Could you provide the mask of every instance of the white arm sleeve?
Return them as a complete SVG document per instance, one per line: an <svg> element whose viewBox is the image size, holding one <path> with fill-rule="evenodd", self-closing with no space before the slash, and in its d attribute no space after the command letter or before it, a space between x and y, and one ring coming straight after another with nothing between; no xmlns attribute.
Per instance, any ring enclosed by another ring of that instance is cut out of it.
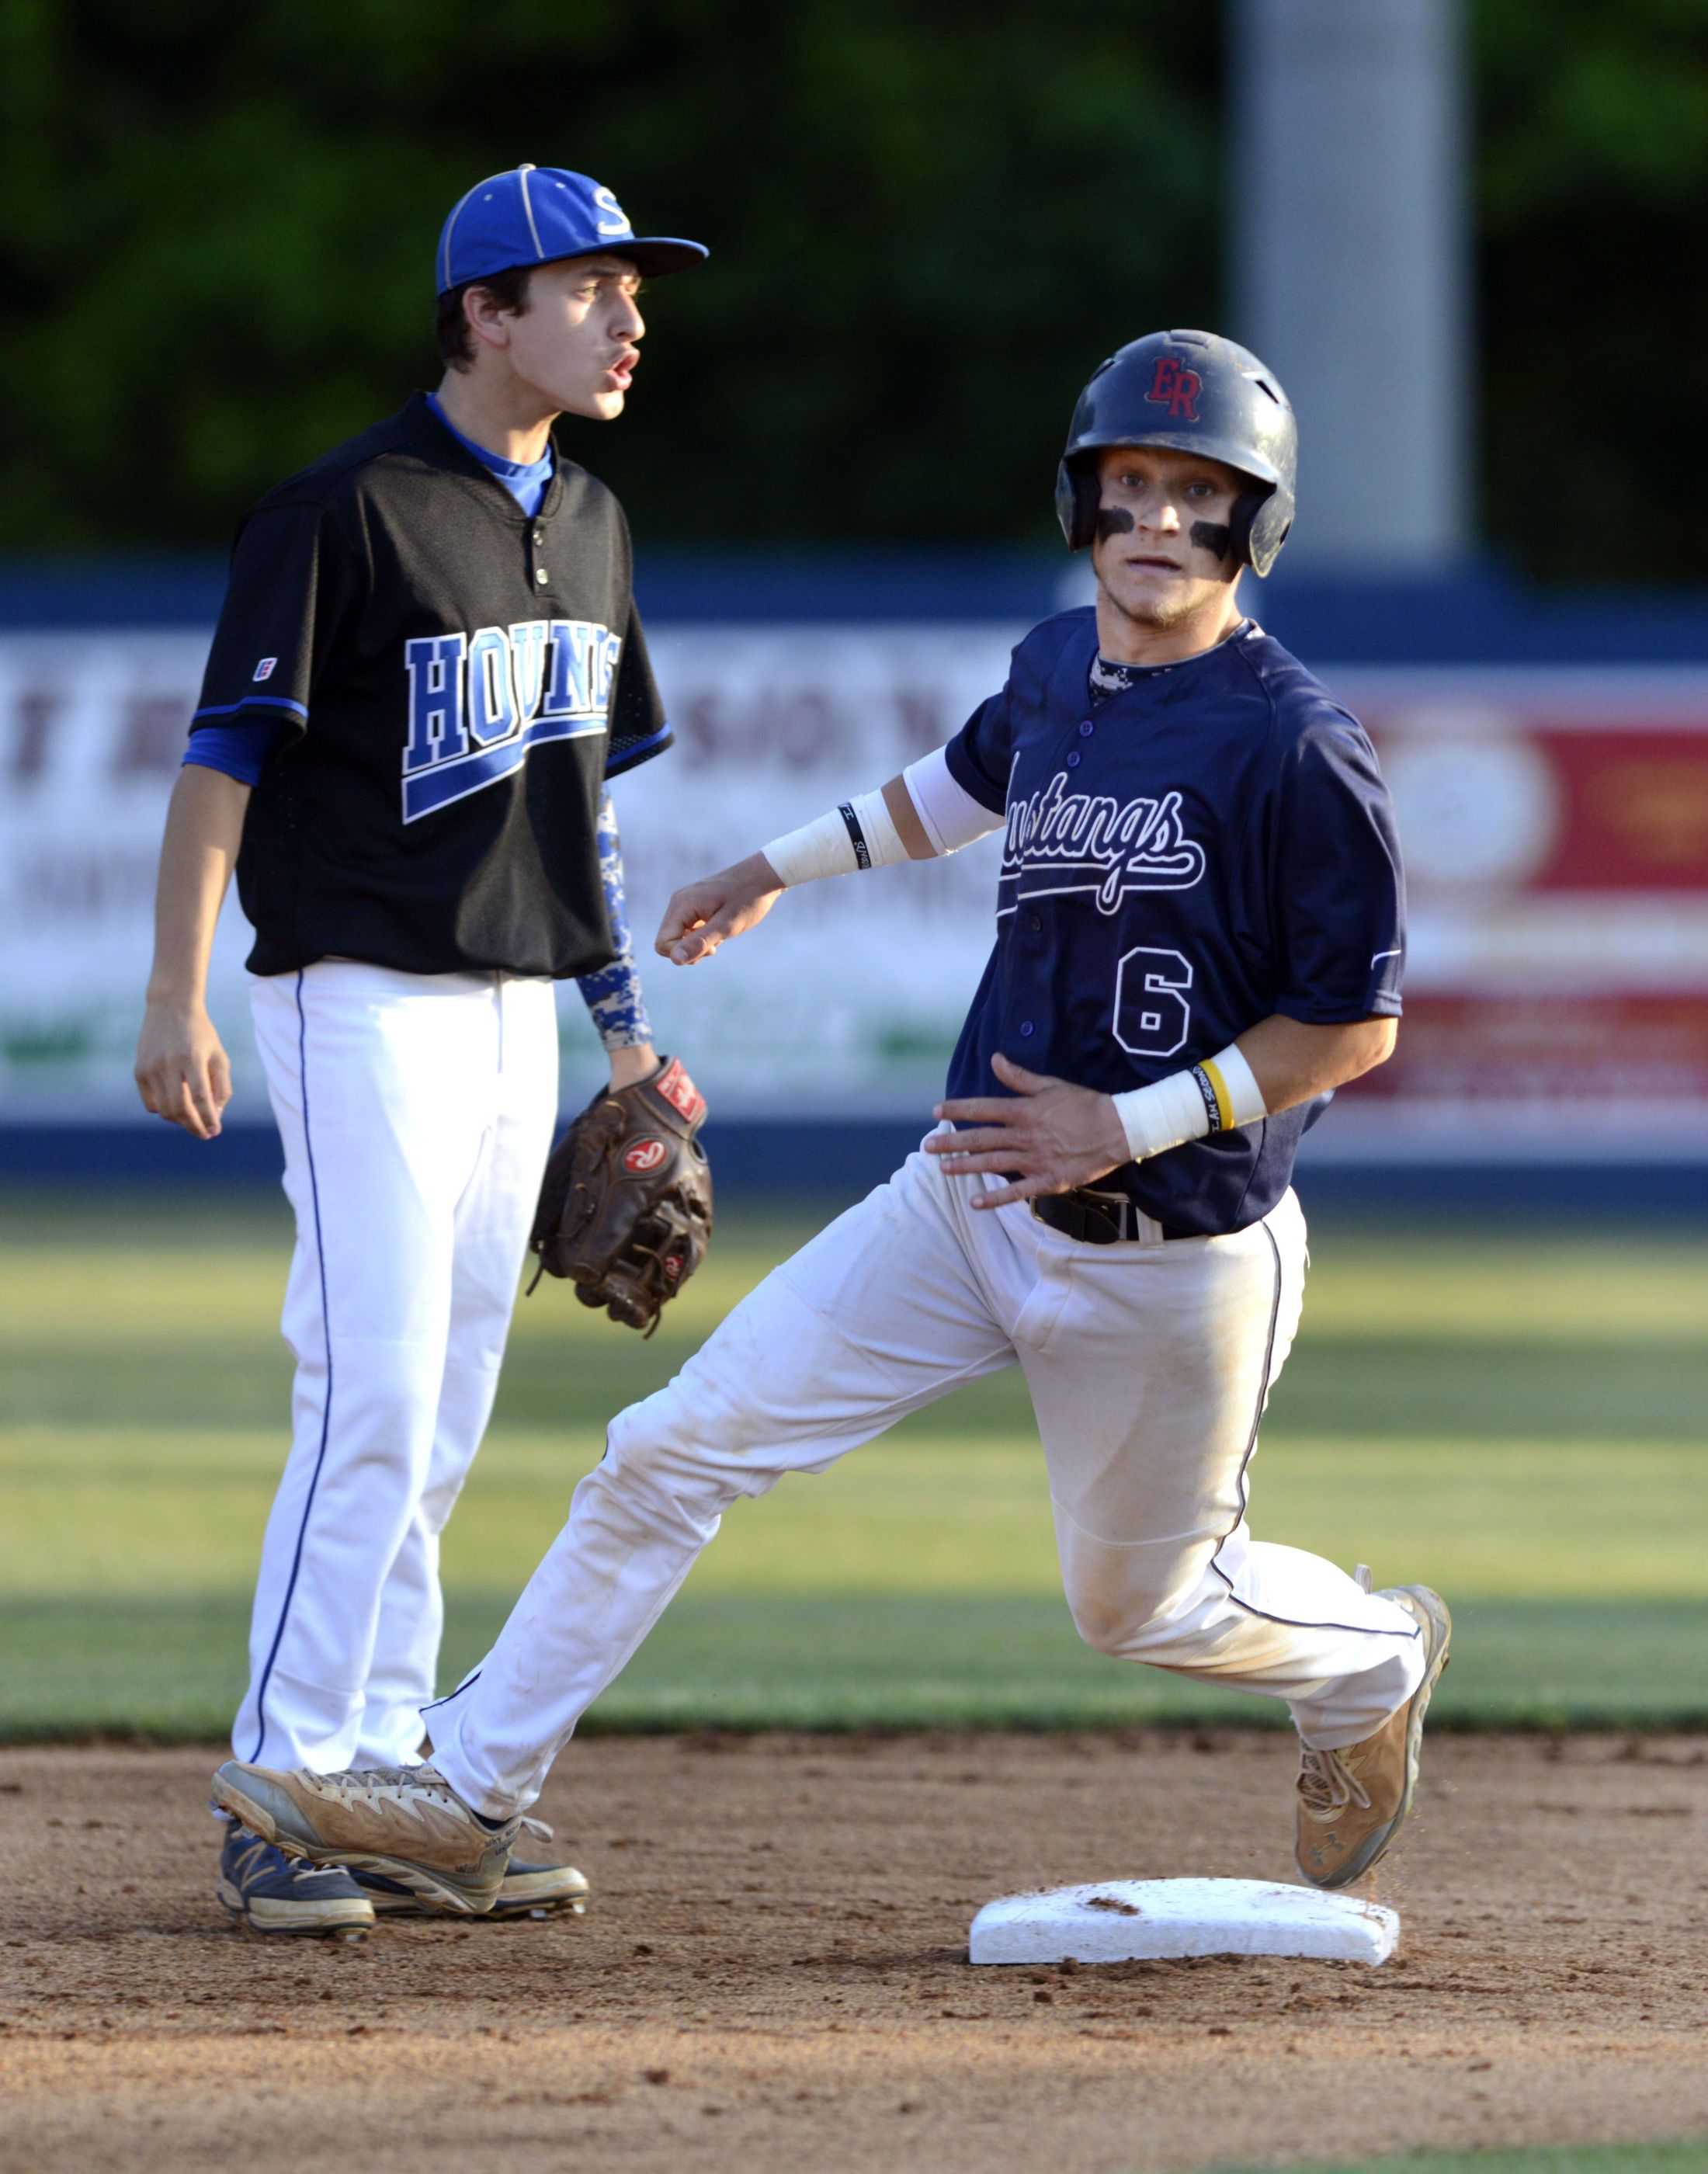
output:
<svg viewBox="0 0 1708 2174"><path fill-rule="evenodd" d="M785 886L906 860L908 855L880 792L864 794L761 849ZM949 771L944 749L940 749L908 766L903 772L903 783L935 854L943 857L1004 827L1005 817L992 813L965 791Z"/></svg>
<svg viewBox="0 0 1708 2174"><path fill-rule="evenodd" d="M1005 816L991 811L959 785L948 768L945 750L941 748L906 767L902 778L927 837L938 856L950 854L1004 826Z"/></svg>

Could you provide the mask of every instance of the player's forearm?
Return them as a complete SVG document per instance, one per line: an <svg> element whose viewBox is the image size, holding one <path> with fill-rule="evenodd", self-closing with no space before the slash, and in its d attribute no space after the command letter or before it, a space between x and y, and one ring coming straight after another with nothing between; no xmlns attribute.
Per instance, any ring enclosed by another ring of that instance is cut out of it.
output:
<svg viewBox="0 0 1708 2174"><path fill-rule="evenodd" d="M214 933L237 856L251 788L221 771L197 765L181 768L171 796L162 847L156 895L154 953L146 993L149 1005L198 1006L203 1002Z"/></svg>
<svg viewBox="0 0 1708 2174"><path fill-rule="evenodd" d="M652 1069L651 1030L635 957L628 917L620 839L609 791L602 795L596 833L599 867L615 954L609 964L594 973L577 977L577 985L612 1064L613 1081L620 1086Z"/></svg>
<svg viewBox="0 0 1708 2174"><path fill-rule="evenodd" d="M1398 1022L1390 1018L1372 1018L1352 1023L1325 1025L1305 1024L1276 1013L1240 1036L1236 1045L1256 1077L1267 1113L1274 1115L1346 1084L1386 1060L1396 1045Z"/></svg>
<svg viewBox="0 0 1708 2174"><path fill-rule="evenodd" d="M679 965L700 964L728 939L758 925L785 889L821 878L949 853L1002 826L1004 819L974 799L950 776L941 749L889 781L881 790L858 797L711 878L685 886L673 895L655 942L657 951Z"/></svg>
<svg viewBox="0 0 1708 2174"><path fill-rule="evenodd" d="M858 795L794 830L781 836L765 846L759 857L783 888L793 888L811 881L934 857L935 851L926 834L901 776L877 791Z"/></svg>
<svg viewBox="0 0 1708 2174"><path fill-rule="evenodd" d="M949 854L1003 826L1003 817L987 809L965 792L948 771L943 749L938 749L887 782L878 792L857 796L796 831L784 835L763 849L765 860L786 888L824 877Z"/></svg>
<svg viewBox="0 0 1708 2174"><path fill-rule="evenodd" d="M1395 1044L1396 1022L1381 1018L1336 1025L1305 1025L1278 1013L1264 1019L1223 1050L1142 1089L1126 1090L1111 1098L1132 1155L1141 1160L1188 1142L1245 1128L1338 1088L1386 1059Z"/></svg>
<svg viewBox="0 0 1708 2174"><path fill-rule="evenodd" d="M577 985L605 1052L613 1063L626 1052L651 1049L652 1032L637 967L631 951L625 944L624 953L597 973L578 977Z"/></svg>
<svg viewBox="0 0 1708 2174"><path fill-rule="evenodd" d="M929 837L909 787L905 771L885 782L880 794L886 811L909 859L923 860L937 857L939 849Z"/></svg>

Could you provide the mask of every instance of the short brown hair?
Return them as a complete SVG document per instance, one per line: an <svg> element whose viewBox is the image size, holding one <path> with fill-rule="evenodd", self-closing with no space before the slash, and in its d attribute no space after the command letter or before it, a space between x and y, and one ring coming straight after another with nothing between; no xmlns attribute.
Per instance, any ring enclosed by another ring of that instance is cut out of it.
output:
<svg viewBox="0 0 1708 2174"><path fill-rule="evenodd" d="M517 315L525 313L529 305L529 289L533 267L515 267L456 286L438 297L435 327L436 345L441 360L449 369L462 370L473 366L476 352L474 338L463 307L464 298L473 287L484 289L500 311Z"/></svg>

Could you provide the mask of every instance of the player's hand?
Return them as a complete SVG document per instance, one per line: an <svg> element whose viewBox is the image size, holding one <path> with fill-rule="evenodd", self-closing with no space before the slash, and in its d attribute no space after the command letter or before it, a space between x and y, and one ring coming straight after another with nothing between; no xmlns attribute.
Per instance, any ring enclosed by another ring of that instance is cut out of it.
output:
<svg viewBox="0 0 1708 2174"><path fill-rule="evenodd" d="M971 1206L985 1210L1086 1185L1132 1159L1132 1150L1111 1096L1033 1073L997 1053L992 1063L997 1078L1013 1090L1013 1098L969 1098L943 1102L934 1111L938 1118L960 1122L971 1128L927 1139L925 1150L940 1158L949 1175L1013 1174L1007 1186L973 1194Z"/></svg>
<svg viewBox="0 0 1708 2174"><path fill-rule="evenodd" d="M762 853L754 853L727 869L677 890L670 900L655 942L656 951L679 965L691 965L710 957L723 942L753 927L768 913L784 887Z"/></svg>
<svg viewBox="0 0 1708 2174"><path fill-rule="evenodd" d="M171 1005L152 1003L147 1007L135 1060L134 1074L144 1108L204 1140L217 1136L221 1129L221 1114L231 1098L230 1066L217 1031L203 1005Z"/></svg>

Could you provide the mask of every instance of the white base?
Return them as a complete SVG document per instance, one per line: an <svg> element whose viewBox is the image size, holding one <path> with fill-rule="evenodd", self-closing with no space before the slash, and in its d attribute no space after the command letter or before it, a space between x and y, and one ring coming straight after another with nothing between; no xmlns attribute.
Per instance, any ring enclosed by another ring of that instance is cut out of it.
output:
<svg viewBox="0 0 1708 2174"><path fill-rule="evenodd" d="M969 1960L974 1964L1090 1963L1224 1955L1329 1958L1380 1964L1393 1953L1400 1931L1397 1912L1378 1905L1303 1886L1233 1879L1177 1879L1098 1883L998 1898L980 1910L971 1925Z"/></svg>

